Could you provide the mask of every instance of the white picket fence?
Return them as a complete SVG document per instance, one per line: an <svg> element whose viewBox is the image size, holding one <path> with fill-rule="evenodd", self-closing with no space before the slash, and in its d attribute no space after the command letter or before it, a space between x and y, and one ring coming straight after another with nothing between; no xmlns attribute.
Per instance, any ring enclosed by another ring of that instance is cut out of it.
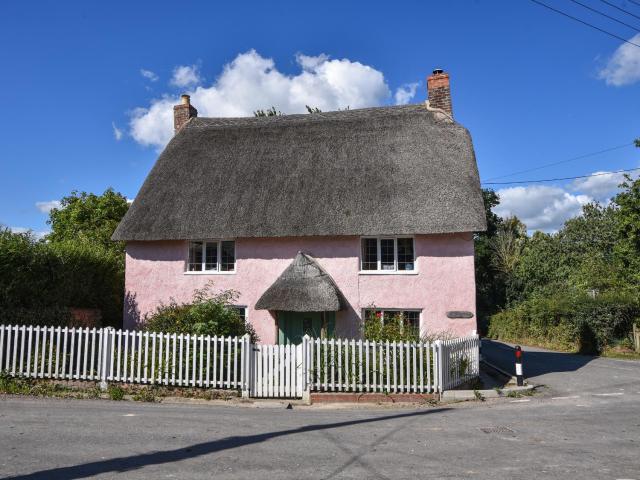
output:
<svg viewBox="0 0 640 480"><path fill-rule="evenodd" d="M298 398L311 391L342 392L432 393L454 388L479 375L479 338L475 336L429 343L375 342L349 339L312 339L305 336L301 345L252 345L248 335L240 337L176 334L92 328L80 328L0 325L0 371L15 376L52 379L100 381L104 388L108 382L149 384L241 390L246 396L265 397Z"/></svg>
<svg viewBox="0 0 640 480"><path fill-rule="evenodd" d="M215 388L247 389L242 376L248 369L242 362L248 357L244 353L249 344L249 337L224 337L117 330L110 328L99 329L1 325L0 330L0 371L5 371L15 376L71 380L86 380Z"/></svg>
<svg viewBox="0 0 640 480"><path fill-rule="evenodd" d="M366 340L330 339L309 339L302 343L309 349L308 380L313 391L347 392L427 393L438 392L455 387L479 375L479 337L473 336L454 340L427 342L374 342Z"/></svg>

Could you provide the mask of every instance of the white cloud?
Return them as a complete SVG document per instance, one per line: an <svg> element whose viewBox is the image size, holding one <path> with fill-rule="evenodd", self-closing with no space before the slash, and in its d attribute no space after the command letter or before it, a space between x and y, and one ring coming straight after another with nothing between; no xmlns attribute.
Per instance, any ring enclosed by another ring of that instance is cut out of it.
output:
<svg viewBox="0 0 640 480"><path fill-rule="evenodd" d="M61 202L57 200L52 200L48 201L44 201L36 202L35 206L40 212L44 213L48 213L54 208L60 208L61 204Z"/></svg>
<svg viewBox="0 0 640 480"><path fill-rule="evenodd" d="M31 233L36 239L40 239L50 233L50 231L35 231L29 228L21 227L9 227L9 230L13 233L21 234L22 233Z"/></svg>
<svg viewBox="0 0 640 480"><path fill-rule="evenodd" d="M582 206L595 201L606 204L619 190L618 185L624 181L624 173L603 172L593 172L594 176L578 179L561 186L531 185L504 188L496 191L500 198L500 203L493 211L503 218L515 215L526 224L529 231L540 230L550 232L559 230L563 225L565 221L582 213Z"/></svg>
<svg viewBox="0 0 640 480"><path fill-rule="evenodd" d="M604 80L608 85L621 86L632 84L640 80L640 48L629 43L624 43L620 45L609 59L606 66L598 72L599 78ZM636 44L640 44L640 32L633 37L629 41Z"/></svg>
<svg viewBox="0 0 640 480"><path fill-rule="evenodd" d="M115 122L112 122L113 134L116 141L120 141L122 139L123 135L123 131L116 126Z"/></svg>
<svg viewBox="0 0 640 480"><path fill-rule="evenodd" d="M209 117L251 116L255 110L268 108L272 106L285 113L306 113L306 105L328 111L346 107L355 108L381 105L389 100L391 93L382 73L372 67L347 59L330 59L327 55L309 56L298 54L296 59L301 71L294 75L287 75L277 69L272 59L263 57L253 50L237 55L232 62L224 66L222 73L212 85L195 87L190 92L192 103L199 111L199 115ZM173 105L179 103L179 97L166 95L151 102L150 106L132 110L129 130L133 138L141 144L161 148L173 137Z"/></svg>
<svg viewBox="0 0 640 480"><path fill-rule="evenodd" d="M195 64L190 66L179 66L175 67L170 83L171 85L182 88L191 87L200 84L201 80L198 68Z"/></svg>
<svg viewBox="0 0 640 480"><path fill-rule="evenodd" d="M403 85L397 89L394 96L396 105L404 105L408 104L415 95L418 85L420 83L416 82Z"/></svg>
<svg viewBox="0 0 640 480"><path fill-rule="evenodd" d="M619 173L603 172L602 171L593 173L598 175L574 180L570 187L574 191L578 191L590 196L591 196L600 201L606 201L618 191L618 185L624 181L624 173Z"/></svg>
<svg viewBox="0 0 640 480"><path fill-rule="evenodd" d="M494 209L495 213L503 218L514 215L524 222L529 230L557 231L567 219L581 214L582 206L594 200L586 194L571 194L561 187L532 185L533 186L520 186L506 188L496 191L500 198L500 204Z"/></svg>
<svg viewBox="0 0 640 480"><path fill-rule="evenodd" d="M159 78L157 74L150 70L144 69L140 69L140 74L145 78L153 82L156 82Z"/></svg>

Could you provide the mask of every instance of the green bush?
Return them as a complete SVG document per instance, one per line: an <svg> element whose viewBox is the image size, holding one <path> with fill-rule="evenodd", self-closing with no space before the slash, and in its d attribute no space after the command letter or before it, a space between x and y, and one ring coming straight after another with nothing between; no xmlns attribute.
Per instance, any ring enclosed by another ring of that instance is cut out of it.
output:
<svg viewBox="0 0 640 480"><path fill-rule="evenodd" d="M44 307L32 308L17 307L0 309L0 324L23 325L32 325L62 327L72 324L72 317L69 309L65 307L55 306L42 306Z"/></svg>
<svg viewBox="0 0 640 480"><path fill-rule="evenodd" d="M147 402L151 403L157 401L157 389L153 387L141 387L134 393L132 397L134 401Z"/></svg>
<svg viewBox="0 0 640 480"><path fill-rule="evenodd" d="M634 299L623 295L605 294L593 298L589 295L573 293L559 293L551 296L534 296L492 316L490 320L488 336L506 341L530 343L566 350L580 351L586 353L596 353L601 352L621 338L627 336L635 319L640 313L640 307Z"/></svg>
<svg viewBox="0 0 640 480"><path fill-rule="evenodd" d="M110 399L116 401L120 401L124 399L124 397L125 393L123 388L118 385L109 385L107 389L107 392Z"/></svg>
<svg viewBox="0 0 640 480"><path fill-rule="evenodd" d="M253 326L240 316L238 312L233 306L238 297L238 293L232 290L228 290L217 293L212 292L213 286L210 282L202 289L196 290L192 302L179 304L173 300L168 304L159 305L152 314L145 316L143 321L145 330L168 333L181 333L199 335L242 336L248 333L251 337L253 344L259 340Z"/></svg>
<svg viewBox="0 0 640 480"><path fill-rule="evenodd" d="M100 309L105 325L121 326L124 286L124 259L121 253L87 241L64 241L53 243L40 240L29 234L16 234L7 229L0 229L0 323L63 325L68 316L67 307L93 308Z"/></svg>
<svg viewBox="0 0 640 480"><path fill-rule="evenodd" d="M379 342L387 341L394 342L415 342L420 341L420 333L419 328L413 327L407 324L402 313L391 316L385 316L384 322L377 315L374 308L362 324L362 335L364 339Z"/></svg>

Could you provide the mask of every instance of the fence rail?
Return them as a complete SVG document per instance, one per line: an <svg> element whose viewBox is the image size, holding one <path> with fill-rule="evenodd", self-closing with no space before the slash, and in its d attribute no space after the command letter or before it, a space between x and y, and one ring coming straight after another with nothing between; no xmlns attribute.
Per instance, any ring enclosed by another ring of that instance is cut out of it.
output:
<svg viewBox="0 0 640 480"><path fill-rule="evenodd" d="M80 328L0 325L0 371L15 376L68 380L100 381L104 388L108 382L117 382L228 389L236 389L253 396L301 396L303 391L350 392L424 393L440 392L459 386L479 374L479 337L473 336L445 341L405 343L346 339L311 339L305 335L301 346L251 345L249 336L233 337L178 334L90 328Z"/></svg>

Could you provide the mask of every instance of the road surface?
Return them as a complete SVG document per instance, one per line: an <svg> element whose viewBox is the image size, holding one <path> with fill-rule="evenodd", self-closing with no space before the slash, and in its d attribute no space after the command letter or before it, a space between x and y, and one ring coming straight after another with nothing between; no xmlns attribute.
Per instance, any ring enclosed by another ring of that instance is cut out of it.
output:
<svg viewBox="0 0 640 480"><path fill-rule="evenodd" d="M319 479L342 478L390 479L421 478L448 479L640 479L640 364L630 362L578 357L526 349L526 370L536 381L549 385L549 393L539 397L509 399L413 409L334 409L303 407L293 409L175 404L151 404L97 400L70 400L0 396L0 478L49 480L90 478L101 479ZM509 348L495 344L485 347L485 355L508 358Z"/></svg>

